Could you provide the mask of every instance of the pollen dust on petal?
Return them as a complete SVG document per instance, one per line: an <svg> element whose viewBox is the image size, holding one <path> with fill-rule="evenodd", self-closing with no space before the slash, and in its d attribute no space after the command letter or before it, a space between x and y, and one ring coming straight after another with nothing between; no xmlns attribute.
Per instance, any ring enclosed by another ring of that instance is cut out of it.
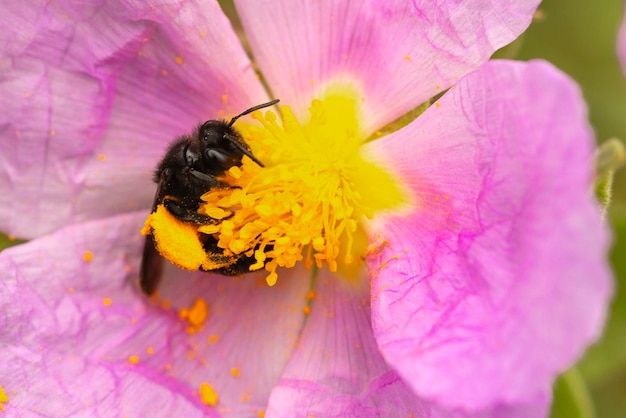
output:
<svg viewBox="0 0 626 418"><path fill-rule="evenodd" d="M200 384L199 392L202 402L210 406L215 406L218 401L218 396L214 388L209 384L204 382Z"/></svg>
<svg viewBox="0 0 626 418"><path fill-rule="evenodd" d="M187 325L186 331L191 334L196 332L202 328L209 315L209 309L208 305L205 300L201 298L197 298L194 303L190 308L182 308L178 310L178 314L180 318L186 321Z"/></svg>
<svg viewBox="0 0 626 418"><path fill-rule="evenodd" d="M3 404L8 403L9 399L4 390L0 385L0 411L5 411L4 406Z"/></svg>

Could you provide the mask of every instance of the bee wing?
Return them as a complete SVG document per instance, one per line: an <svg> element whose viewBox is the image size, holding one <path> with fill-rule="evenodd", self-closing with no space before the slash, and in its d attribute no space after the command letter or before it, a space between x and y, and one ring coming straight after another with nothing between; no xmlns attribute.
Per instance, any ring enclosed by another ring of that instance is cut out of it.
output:
<svg viewBox="0 0 626 418"><path fill-rule="evenodd" d="M145 237L144 245L139 273L139 282L141 290L148 295L153 294L157 289L162 277L164 260L157 250L152 235L150 234ZM151 212L155 212L157 207L163 200L165 196L164 189L161 185L161 182L158 182L154 201Z"/></svg>
<svg viewBox="0 0 626 418"><path fill-rule="evenodd" d="M156 290L161 280L163 269L163 257L158 252L155 246L152 235L147 235L145 238L142 260L139 273L139 283L142 291L148 295L152 295Z"/></svg>

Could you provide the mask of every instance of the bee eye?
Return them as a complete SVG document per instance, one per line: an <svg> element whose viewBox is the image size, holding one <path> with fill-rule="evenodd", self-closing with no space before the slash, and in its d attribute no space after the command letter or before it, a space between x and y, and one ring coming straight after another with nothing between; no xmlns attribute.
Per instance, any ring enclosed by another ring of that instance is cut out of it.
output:
<svg viewBox="0 0 626 418"><path fill-rule="evenodd" d="M198 159L198 155L194 151L190 150L188 143L183 150L183 157L187 166L192 166Z"/></svg>

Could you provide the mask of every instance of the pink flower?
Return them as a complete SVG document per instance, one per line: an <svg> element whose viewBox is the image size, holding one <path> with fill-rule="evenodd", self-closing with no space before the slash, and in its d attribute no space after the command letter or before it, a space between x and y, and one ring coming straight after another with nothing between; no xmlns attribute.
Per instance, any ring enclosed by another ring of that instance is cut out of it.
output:
<svg viewBox="0 0 626 418"><path fill-rule="evenodd" d="M170 141L206 119L232 114L270 99L220 8L212 2L92 2L78 5L56 1L38 5L15 2L5 7L0 96L2 139L0 226L5 231L35 240L0 253L0 363L3 406L11 416L293 416L536 417L548 414L552 381L600 335L611 291L611 277L605 258L609 237L591 193L593 138L579 90L571 80L545 62L486 62L493 51L514 39L528 26L537 1L421 1L309 2L236 2L256 61L272 92L300 118L329 82L355 85L360 95L359 126L366 137L437 94L450 89L411 124L361 146L362 152L395 177L408 192L408 203L399 210L382 211L366 224L370 245L367 255L368 276L350 280L323 267L314 278L302 265L283 270L275 287L265 286L263 273L229 278L168 268L160 292L172 307L152 303L137 290L136 279L143 239L139 232L154 197L151 173Z"/></svg>

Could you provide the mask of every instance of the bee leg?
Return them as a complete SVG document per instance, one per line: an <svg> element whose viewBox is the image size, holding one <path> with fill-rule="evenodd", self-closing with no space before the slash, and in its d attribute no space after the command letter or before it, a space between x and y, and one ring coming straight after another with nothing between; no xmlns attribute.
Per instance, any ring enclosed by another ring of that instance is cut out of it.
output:
<svg viewBox="0 0 626 418"><path fill-rule="evenodd" d="M173 200L165 199L163 204L168 211L174 216L181 221L185 222L189 222L202 225L212 224L216 223L216 220L206 215L199 214L194 210L189 209L184 207L177 202Z"/></svg>

